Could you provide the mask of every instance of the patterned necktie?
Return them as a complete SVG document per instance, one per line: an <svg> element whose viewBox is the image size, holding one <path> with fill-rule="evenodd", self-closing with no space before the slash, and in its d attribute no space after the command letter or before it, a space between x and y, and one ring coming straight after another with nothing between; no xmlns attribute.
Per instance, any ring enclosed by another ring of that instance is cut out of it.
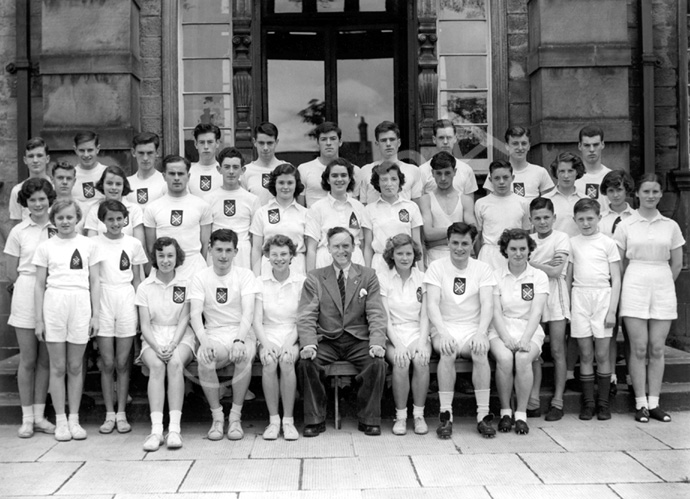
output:
<svg viewBox="0 0 690 499"><path fill-rule="evenodd" d="M618 225L621 221L622 220L620 216L618 216L615 220L612 227L612 234L614 234L616 229Z"/></svg>
<svg viewBox="0 0 690 499"><path fill-rule="evenodd" d="M341 301L343 309L344 311L345 303L345 284L344 273L342 269L341 269L338 276L337 280L340 293L341 297Z"/></svg>

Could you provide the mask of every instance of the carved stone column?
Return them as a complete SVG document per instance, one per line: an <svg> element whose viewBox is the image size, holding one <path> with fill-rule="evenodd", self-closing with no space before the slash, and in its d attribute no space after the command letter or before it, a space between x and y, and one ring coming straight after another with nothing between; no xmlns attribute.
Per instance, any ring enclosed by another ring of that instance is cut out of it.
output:
<svg viewBox="0 0 690 499"><path fill-rule="evenodd" d="M420 118L419 129L419 147L433 147L433 124L437 116L438 75L437 71L438 63L436 52L437 35L436 30L436 18L419 18L418 38L419 46L419 57L418 61L419 73L418 77L419 113Z"/></svg>
<svg viewBox="0 0 690 499"><path fill-rule="evenodd" d="M252 2L248 0L235 0L233 14L233 56L232 60L233 74L233 84L235 111L235 146L251 158L252 152L252 125L253 121L252 110L253 82L253 67L251 54L252 44L251 30L252 16Z"/></svg>

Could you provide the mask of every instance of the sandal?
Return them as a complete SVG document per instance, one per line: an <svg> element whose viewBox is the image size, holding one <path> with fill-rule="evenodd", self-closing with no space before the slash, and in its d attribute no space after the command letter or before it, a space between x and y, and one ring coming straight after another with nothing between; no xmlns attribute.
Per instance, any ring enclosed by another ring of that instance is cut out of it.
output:
<svg viewBox="0 0 690 499"><path fill-rule="evenodd" d="M645 407L638 409L635 414L635 420L638 422L644 423L648 423L649 421L650 413L646 407Z"/></svg>
<svg viewBox="0 0 690 499"><path fill-rule="evenodd" d="M648 416L658 421L665 422L671 422L671 416L667 413L663 411L659 406L655 408L648 411Z"/></svg>

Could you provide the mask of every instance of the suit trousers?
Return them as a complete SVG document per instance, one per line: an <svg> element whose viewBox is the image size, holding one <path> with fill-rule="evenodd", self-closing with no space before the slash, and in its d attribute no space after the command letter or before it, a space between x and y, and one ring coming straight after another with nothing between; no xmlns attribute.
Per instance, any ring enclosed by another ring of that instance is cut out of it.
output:
<svg viewBox="0 0 690 499"><path fill-rule="evenodd" d="M315 359L300 359L297 366L297 371L304 400L304 420L307 425L322 423L326 418L327 397L323 378L325 366L339 360L349 361L356 367L359 372L355 379L361 384L358 391L358 421L367 425L381 425L381 399L384 388L387 366L383 358L372 358L369 354L369 341L358 339L348 333L344 334L335 340L322 339L319 343Z"/></svg>

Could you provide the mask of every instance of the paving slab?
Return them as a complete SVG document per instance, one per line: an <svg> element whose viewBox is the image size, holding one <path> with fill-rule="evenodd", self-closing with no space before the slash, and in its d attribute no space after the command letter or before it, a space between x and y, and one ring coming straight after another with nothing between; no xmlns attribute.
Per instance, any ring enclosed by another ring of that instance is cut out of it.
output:
<svg viewBox="0 0 690 499"><path fill-rule="evenodd" d="M256 438L255 434L245 432L244 439L237 441L231 441L225 438L219 441L210 441L207 437L208 426L199 424L189 427L182 426L183 448L169 451L164 445L158 451L146 453L145 461L182 460L245 459L249 457ZM143 445L146 435L142 435L136 445L139 450Z"/></svg>
<svg viewBox="0 0 690 499"><path fill-rule="evenodd" d="M238 499L324 499L324 491L281 491L279 492L241 492ZM328 499L362 499L362 491L358 490L335 490L328 493ZM207 499L205 494L202 499Z"/></svg>
<svg viewBox="0 0 690 499"><path fill-rule="evenodd" d="M529 435L518 435L513 431L506 433L497 433L496 437L488 439L481 436L476 430L473 432L466 431L460 432L455 432L452 437L452 440L462 454L496 454L530 452L565 452L565 449L551 438L543 429L531 427Z"/></svg>
<svg viewBox="0 0 690 499"><path fill-rule="evenodd" d="M15 495L47 495L55 493L82 465L82 463L0 463L0 497Z"/></svg>
<svg viewBox="0 0 690 499"><path fill-rule="evenodd" d="M409 458L392 456L385 459L373 457L339 458L329 459L305 459L303 464L302 485L302 490L374 489L386 489L396 487L420 487L415 477L415 473Z"/></svg>
<svg viewBox="0 0 690 499"><path fill-rule="evenodd" d="M499 486L488 486L487 489L493 499L581 499L587 497L599 499L618 499L618 496L606 485L552 485L533 485Z"/></svg>
<svg viewBox="0 0 690 499"><path fill-rule="evenodd" d="M132 432L125 434L120 434L116 431L111 434L103 435L98 433L98 425L83 425L88 435L86 440L80 441L58 442L40 458L40 461L51 462L62 462L75 461L79 462L98 461L141 461L145 455L142 446L146 434L144 429L139 427L134 428Z"/></svg>
<svg viewBox="0 0 690 499"><path fill-rule="evenodd" d="M611 420L607 422L591 421L581 425L562 425L557 427L543 428L545 432L557 443L570 452L577 452L598 451L655 450L668 449L669 447L661 441L651 436L635 426L631 425L619 425Z"/></svg>
<svg viewBox="0 0 690 499"><path fill-rule="evenodd" d="M88 496L88 499L114 499L116 496L112 494L106 494L104 495L91 495L87 496L81 495L71 495L49 496L47 497L58 497L61 499L86 499ZM2 496L3 499L46 499L47 496L43 495L23 495L19 496ZM172 499L172 496L168 495L167 498ZM151 496L146 495L147 499Z"/></svg>
<svg viewBox="0 0 690 499"><path fill-rule="evenodd" d="M156 493L152 494L116 494L113 499L199 499L199 494L161 494ZM235 493L211 493L207 494L203 494L203 499L237 499L238 495ZM83 495L80 499L84 499Z"/></svg>
<svg viewBox="0 0 690 499"><path fill-rule="evenodd" d="M669 482L690 481L690 450L669 450L665 451L639 452L629 452L630 455L664 480Z"/></svg>
<svg viewBox="0 0 690 499"><path fill-rule="evenodd" d="M264 459L260 460L236 459L230 459L221 461L197 460L193 465L179 490L181 492L224 492L297 490L299 486L300 470L300 461L296 459Z"/></svg>
<svg viewBox="0 0 690 499"><path fill-rule="evenodd" d="M646 499L653 498L676 499L687 499L690 495L690 483L656 483L652 484L613 484L609 486L623 499Z"/></svg>
<svg viewBox="0 0 690 499"><path fill-rule="evenodd" d="M391 456L434 455L458 455L458 450L455 443L451 440L441 440L436 435L434 430L426 435L417 435L411 430L406 436L396 436L391 433L378 437L370 437L358 432L352 436L356 455L361 456L376 456L380 457ZM390 427L385 429L390 431Z"/></svg>
<svg viewBox="0 0 690 499"><path fill-rule="evenodd" d="M265 459L270 458L318 458L341 457L354 457L355 453L351 431L329 430L316 437L305 438L301 435L297 441L286 441L281 437L274 441L265 441L260 435L255 438L251 452L251 458Z"/></svg>
<svg viewBox="0 0 690 499"><path fill-rule="evenodd" d="M663 423L652 421L648 424L639 426L640 430L659 440L669 447L675 449L690 449L690 432L684 430L690 428L690 420L679 422L675 420L671 423ZM679 431L681 427L683 430Z"/></svg>
<svg viewBox="0 0 690 499"><path fill-rule="evenodd" d="M12 431L0 430L0 462L29 462L36 461L47 452L58 444L53 435L37 433L31 438L27 439L19 439L16 434L17 428L12 427Z"/></svg>
<svg viewBox="0 0 690 499"><path fill-rule="evenodd" d="M115 461L104 465L102 461L92 461L87 463L60 489L59 494L82 494L87 495L113 493L145 494L150 493L169 493L176 492L192 463L188 461L150 462L142 461Z"/></svg>
<svg viewBox="0 0 690 499"><path fill-rule="evenodd" d="M450 498L458 497L464 499L491 499L491 497L484 487L478 486L463 486L459 487L439 487L411 489L391 489L383 491L379 490L370 490L362 491L362 499L427 499Z"/></svg>
<svg viewBox="0 0 690 499"><path fill-rule="evenodd" d="M652 482L660 481L659 478L629 456L621 452L570 452L565 454L555 453L527 453L519 455L544 483L551 484L590 484L613 483Z"/></svg>
<svg viewBox="0 0 690 499"><path fill-rule="evenodd" d="M434 456L414 456L412 460L423 487L450 487L474 485L507 484L520 484L539 483L537 476L514 454L497 455L489 454L478 454L474 455L461 455L444 457L440 459Z"/></svg>

